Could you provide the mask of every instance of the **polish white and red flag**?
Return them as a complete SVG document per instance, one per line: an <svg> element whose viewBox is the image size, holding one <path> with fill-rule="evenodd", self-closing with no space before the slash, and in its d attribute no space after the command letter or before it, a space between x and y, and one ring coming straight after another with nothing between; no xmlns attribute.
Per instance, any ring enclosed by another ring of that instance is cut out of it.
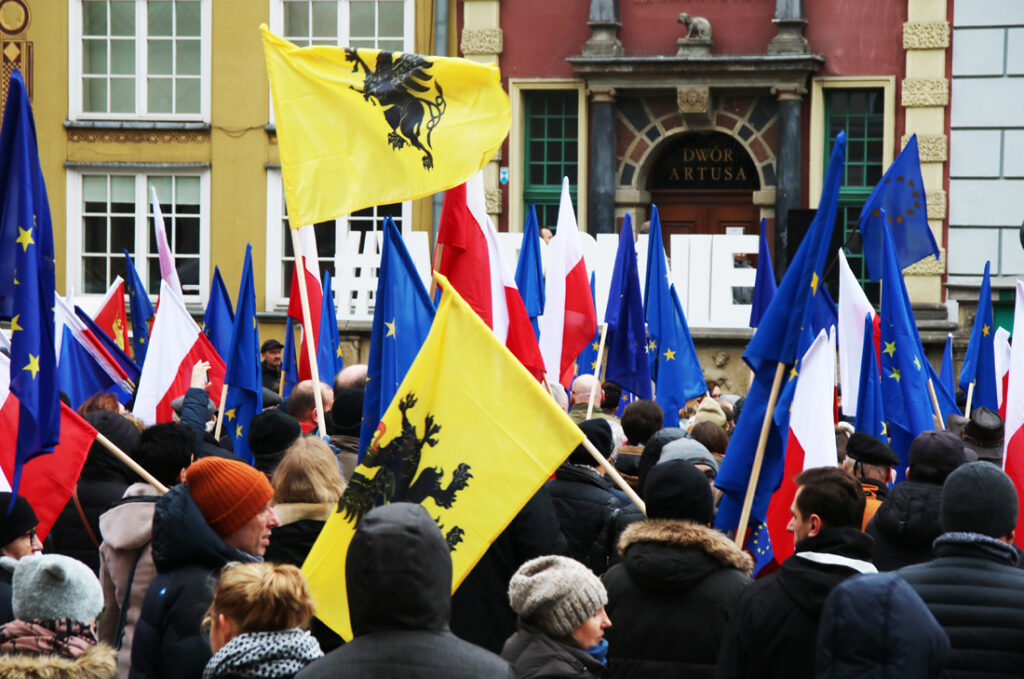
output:
<svg viewBox="0 0 1024 679"><path fill-rule="evenodd" d="M173 291L167 281L162 280L160 298L161 302L154 318L147 354L137 388L133 414L148 425L172 421L172 401L186 392L190 385L193 367L197 361L204 360L210 362L208 391L214 403L219 405L226 368L224 362L189 313L182 298Z"/></svg>
<svg viewBox="0 0 1024 679"><path fill-rule="evenodd" d="M486 211L482 172L463 184L446 191L438 232L438 250L435 254L435 265L503 343L539 381L544 377L544 363L535 334L511 270L501 251L495 226Z"/></svg>
<svg viewBox="0 0 1024 679"><path fill-rule="evenodd" d="M1010 477L1016 488L1019 502L1024 498L1024 341L1014 341L1011 349L1008 374L1008 392L1004 403L1006 411L1003 464L1004 471ZM1024 338L1024 282L1016 280L1016 296L1013 329L1013 337ZM1016 535L1024 535L1024 512L1018 512Z"/></svg>
<svg viewBox="0 0 1024 679"><path fill-rule="evenodd" d="M179 297L183 297L183 292L174 261L173 253L168 241L161 207L155 187L151 186L151 201L154 218L154 225L160 270L162 280L167 282Z"/></svg>
<svg viewBox="0 0 1024 679"><path fill-rule="evenodd" d="M833 397L835 385L835 346L823 329L802 358L791 408L790 425L784 463L784 475L780 486L771 498L767 514L767 523L776 560L780 563L793 554L793 541L785 536L791 516L791 508L796 492L795 477L805 469L826 466L837 466L838 462L833 417Z"/></svg>
<svg viewBox="0 0 1024 679"><path fill-rule="evenodd" d="M871 314L875 330L876 354L878 349L879 325L880 320L850 267L841 247L838 252L839 270L838 331L838 346L840 383L842 387L842 415L849 417L856 417L864 334L864 323L865 315Z"/></svg>
<svg viewBox="0 0 1024 679"><path fill-rule="evenodd" d="M1011 350L1010 343L1010 334L1004 327L1000 327L995 330L993 341L994 345L994 362L996 375L997 395L997 400L1000 417L1006 418L1006 396L1008 389Z"/></svg>
<svg viewBox="0 0 1024 679"><path fill-rule="evenodd" d="M570 196L568 179L564 177L555 234L548 245L549 253L545 278L545 312L540 318L540 348L549 380L560 382L566 389L570 387L574 372L574 364L581 351L592 340L597 329L596 313L589 285L588 274L579 237L578 228Z"/></svg>
<svg viewBox="0 0 1024 679"><path fill-rule="evenodd" d="M317 246L314 225L307 225L297 229L302 254L301 258L297 256L290 285L290 295L287 315L303 326L301 343L298 358L299 380L307 380L312 378L307 340L313 341L313 354L316 355L321 319L321 312L323 301L323 292L317 256ZM306 329L302 311L299 283L297 275L300 270L304 273L309 303L311 328ZM320 381L330 383L334 376L319 376Z"/></svg>

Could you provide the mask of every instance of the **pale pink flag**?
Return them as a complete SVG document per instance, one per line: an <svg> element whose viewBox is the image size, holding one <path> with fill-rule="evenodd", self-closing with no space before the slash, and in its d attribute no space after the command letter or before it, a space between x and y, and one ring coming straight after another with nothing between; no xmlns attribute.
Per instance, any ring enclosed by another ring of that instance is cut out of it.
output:
<svg viewBox="0 0 1024 679"><path fill-rule="evenodd" d="M151 185L151 199L154 218L154 225L162 280L167 281L171 289L183 298L183 293L180 281L175 267L173 254L168 242L161 208L155 187Z"/></svg>

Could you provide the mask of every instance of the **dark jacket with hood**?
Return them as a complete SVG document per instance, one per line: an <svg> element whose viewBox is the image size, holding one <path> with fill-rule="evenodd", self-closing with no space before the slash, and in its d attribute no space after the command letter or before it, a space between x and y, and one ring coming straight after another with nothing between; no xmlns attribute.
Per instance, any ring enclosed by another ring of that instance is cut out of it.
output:
<svg viewBox="0 0 1024 679"><path fill-rule="evenodd" d="M501 656L514 666L516 679L595 679L606 675L604 665L584 650L555 640L529 624L519 621L517 632L506 641Z"/></svg>
<svg viewBox="0 0 1024 679"><path fill-rule="evenodd" d="M900 569L898 574L918 593L949 637L952 647L943 676L953 678L1024 677L1024 570L1019 569L1017 550L1001 541L978 533L944 533L934 544L935 558L929 562Z"/></svg>
<svg viewBox="0 0 1024 679"><path fill-rule="evenodd" d="M746 677L798 679L814 677L815 652L819 623L826 598L836 585L859 572L875 572L871 560L871 538L855 527L824 528L817 536L805 538L795 545L795 553L781 565L777 572L758 580L744 591L734 611L720 654L714 677L721 679Z"/></svg>
<svg viewBox="0 0 1024 679"><path fill-rule="evenodd" d="M751 583L752 559L721 532L686 521L670 520L649 520L629 525L618 544L624 561L608 570L604 578L609 600L606 610L614 624L604 633L609 643L609 675L613 678L684 676L711 678L732 611L742 592Z"/></svg>
<svg viewBox="0 0 1024 679"><path fill-rule="evenodd" d="M488 678L513 679L512 669L497 656L458 638L449 630L450 596L452 569L450 551L435 522L422 506L409 503L394 503L373 509L361 519L348 549L345 573L353 640L308 666L296 676L300 679L361 679L401 677L408 679L443 677L451 679Z"/></svg>
<svg viewBox="0 0 1024 679"><path fill-rule="evenodd" d="M140 617L136 625L131 654L132 664L131 677L183 679L200 677L211 654L208 640L200 630L201 622L213 598L215 578L229 561L250 562L254 557L226 544L207 523L184 483L170 489L156 504L153 521L152 544L152 557L158 573L146 592Z"/></svg>
<svg viewBox="0 0 1024 679"><path fill-rule="evenodd" d="M950 646L947 636L917 594L894 573L853 576L834 588L825 603L818 639L816 679L886 679L898 677L921 679L935 679L943 669Z"/></svg>
<svg viewBox="0 0 1024 679"><path fill-rule="evenodd" d="M880 571L893 571L908 565L925 562L933 558L932 543L942 532L939 523L940 502L942 485L906 481L896 484L865 529L874 540L874 555L873 562Z"/></svg>

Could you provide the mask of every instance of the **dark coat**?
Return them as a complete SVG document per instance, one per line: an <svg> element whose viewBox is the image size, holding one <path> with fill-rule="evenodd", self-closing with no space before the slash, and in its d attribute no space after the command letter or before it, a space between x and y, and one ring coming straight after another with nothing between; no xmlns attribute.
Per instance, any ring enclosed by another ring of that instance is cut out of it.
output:
<svg viewBox="0 0 1024 679"><path fill-rule="evenodd" d="M497 656L458 638L448 628L452 571L450 553L436 524L421 506L407 503L393 503L370 511L361 520L347 554L346 578L353 640L309 665L296 676L300 679L382 679L400 676L406 679L445 677L451 679L511 679L514 675L511 668Z"/></svg>
<svg viewBox="0 0 1024 679"><path fill-rule="evenodd" d="M12 605L12 596L13 592L11 582L12 572L0 568L0 626L14 620Z"/></svg>
<svg viewBox="0 0 1024 679"><path fill-rule="evenodd" d="M611 492L608 482L591 468L564 464L556 470L555 478L547 482L546 486L551 497L563 533L569 546L567 555L585 564L598 575L603 574L609 566L619 561L616 547L622 531L631 523L642 520L645 516L633 505L624 506Z"/></svg>
<svg viewBox="0 0 1024 679"><path fill-rule="evenodd" d="M83 523L72 497L58 516L49 534L50 551L77 559L90 567L94 573L99 574L99 545L93 541ZM127 477L100 479L80 479L77 485L78 497L92 533L98 540L102 540L99 527L99 517L120 501L129 484Z"/></svg>
<svg viewBox="0 0 1024 679"><path fill-rule="evenodd" d="M538 556L554 554L563 555L567 549L551 499L543 486L526 504L492 544L463 581L452 597L451 629L459 637L499 654L505 642L516 630L516 616L510 606L507 592L510 579L523 563Z"/></svg>
<svg viewBox="0 0 1024 679"><path fill-rule="evenodd" d="M728 679L744 677L799 679L814 677L814 665L819 623L825 600L835 586L857 572L871 572L871 538L856 528L826 528L816 536L806 538L795 545L795 553L781 565L778 571L757 581L745 590L735 608L726 637L721 649L715 675L716 679ZM840 556L848 565L826 565L809 559L821 553Z"/></svg>
<svg viewBox="0 0 1024 679"><path fill-rule="evenodd" d="M935 679L943 669L950 646L947 636L918 595L896 573L853 576L834 588L826 601L819 630L817 660L817 679L886 679L897 677L920 679Z"/></svg>
<svg viewBox="0 0 1024 679"><path fill-rule="evenodd" d="M874 540L874 564L881 571L891 571L910 565L927 561L932 558L932 542L942 533L939 523L941 485L913 482L909 480L896 484L865 529Z"/></svg>
<svg viewBox="0 0 1024 679"><path fill-rule="evenodd" d="M721 532L689 522L672 520L649 520L629 525L618 544L624 561L608 570L604 578L609 600L606 609L613 624L605 633L609 643L608 669L611 678L684 676L711 678L732 611L741 593L751 583L752 559Z"/></svg>
<svg viewBox="0 0 1024 679"><path fill-rule="evenodd" d="M1017 552L1006 544L989 537L971 533L947 533L935 541L935 558L930 562L899 569L898 574L918 593L949 637L952 647L943 677L957 678L974 677L1024 677L1024 572L1017 567Z"/></svg>
<svg viewBox="0 0 1024 679"><path fill-rule="evenodd" d="M190 387L186 392L183 399L180 423L186 426L192 431L197 459L198 457L217 456L224 457L229 449L219 445L213 435L206 430L206 424L208 420L208 412L207 408L209 396L205 389ZM221 439L230 442L230 436L225 435Z"/></svg>
<svg viewBox="0 0 1024 679"><path fill-rule="evenodd" d="M184 483L170 489L156 504L153 522L152 555L158 574L146 592L131 651L132 664L131 677L182 679L200 677L211 653L207 637L200 632L200 624L212 600L216 575L230 561L251 562L255 558L228 545L209 527Z"/></svg>
<svg viewBox="0 0 1024 679"><path fill-rule="evenodd" d="M513 665L517 679L596 678L605 676L605 668L600 662L581 649L569 646L553 639L531 626L521 622L516 633L507 640L500 656Z"/></svg>

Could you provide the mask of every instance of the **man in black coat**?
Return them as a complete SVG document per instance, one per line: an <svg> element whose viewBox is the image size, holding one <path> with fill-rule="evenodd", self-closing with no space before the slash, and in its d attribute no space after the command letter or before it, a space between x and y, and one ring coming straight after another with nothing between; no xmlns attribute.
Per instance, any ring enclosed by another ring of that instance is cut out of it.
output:
<svg viewBox="0 0 1024 679"><path fill-rule="evenodd" d="M791 510L793 516L788 527L794 536L795 552L775 573L758 580L744 591L733 613L728 632L718 657L715 679L748 677L797 679L814 677L815 650L822 610L827 596L836 585L854 574L877 572L871 562L871 539L860 530L865 503L864 493L856 479L846 471L831 466L805 470L794 479L798 489Z"/></svg>
<svg viewBox="0 0 1024 679"><path fill-rule="evenodd" d="M358 679L398 676L408 679L443 677L454 679L489 678L514 679L512 668L496 655L458 638L449 630L452 572L450 550L435 522L421 505L409 503L394 503L372 509L359 522L347 552L345 572L353 640L309 665L297 675L297 679Z"/></svg>
<svg viewBox="0 0 1024 679"><path fill-rule="evenodd" d="M949 637L952 646L943 677L1024 677L1024 571L1019 568L1018 553L1013 544L1018 512L1018 498L1013 483L999 468L987 462L973 462L961 466L949 475L941 493L940 525L944 533L934 542L935 557L931 562L901 568L897 573L918 593Z"/></svg>

